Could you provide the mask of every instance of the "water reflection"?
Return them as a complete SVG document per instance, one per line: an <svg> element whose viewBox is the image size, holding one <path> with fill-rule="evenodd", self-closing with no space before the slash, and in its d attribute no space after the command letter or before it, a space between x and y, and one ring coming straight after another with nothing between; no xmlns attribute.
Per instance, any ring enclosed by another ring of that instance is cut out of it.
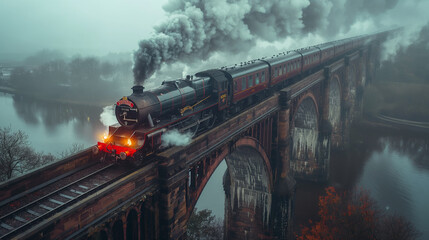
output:
<svg viewBox="0 0 429 240"><path fill-rule="evenodd" d="M54 102L53 101L35 100L34 98L17 95L12 97L13 99L13 106L18 116L24 120L28 124L36 124L40 123L47 127L50 131L54 131L57 126L72 121L77 121L77 123L88 123L96 127L100 122L95 121L91 121L91 118L97 119L101 112L101 108L97 107L73 104Z"/></svg>
<svg viewBox="0 0 429 240"><path fill-rule="evenodd" d="M317 203L318 197L326 186L331 185L341 189L363 188L369 191L371 195L383 210L404 216L414 224L423 234L420 239L429 239L429 233L426 229L427 222L429 222L429 192L427 188L429 181L429 141L427 136L406 132L390 132L380 129L361 128L352 128L352 140L349 148L344 151L332 153L331 158L329 183L320 184L298 181L296 199L296 226L307 224L309 218L316 219L317 215Z"/></svg>
<svg viewBox="0 0 429 240"><path fill-rule="evenodd" d="M86 147L95 144L98 135L105 131L105 127L101 123L99 118L102 108L98 107L68 103L62 103L46 100L38 100L31 97L18 95L0 94L0 103L3 113L0 122L0 126L11 126L13 130L21 129L29 135L29 143L38 151L50 152L55 154L68 148L74 143L78 143L82 144Z"/></svg>

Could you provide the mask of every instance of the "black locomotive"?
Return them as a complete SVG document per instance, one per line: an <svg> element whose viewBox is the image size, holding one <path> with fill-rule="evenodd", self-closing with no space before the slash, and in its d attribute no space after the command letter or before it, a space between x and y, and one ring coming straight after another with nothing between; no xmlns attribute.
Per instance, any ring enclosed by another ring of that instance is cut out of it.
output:
<svg viewBox="0 0 429 240"><path fill-rule="evenodd" d="M216 123L228 116L233 115L252 103L269 95L287 85L300 74L306 74L345 53L358 50L364 45L388 33L382 32L377 34L360 36L338 41L331 42L292 51L284 52L274 56L240 63L233 66L199 72L193 76L172 81L164 81L160 87L146 92L142 86L133 86L133 92L130 96L121 98L116 104L115 112L118 123L109 127L109 132L104 141L98 143L98 150L105 152L108 157L125 160L135 158L142 158L159 150L162 146L162 139L164 134L169 131L174 130L192 135L210 128Z"/></svg>

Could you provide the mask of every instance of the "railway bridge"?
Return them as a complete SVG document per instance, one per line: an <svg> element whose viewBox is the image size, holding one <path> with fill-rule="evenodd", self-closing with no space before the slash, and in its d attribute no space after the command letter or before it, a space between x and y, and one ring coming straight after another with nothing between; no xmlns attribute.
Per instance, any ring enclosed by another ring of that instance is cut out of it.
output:
<svg viewBox="0 0 429 240"><path fill-rule="evenodd" d="M330 149L347 144L349 125L359 115L364 86L372 77L377 67L380 43L376 41L370 45L340 57L304 76L298 81L225 121L211 130L198 136L187 146L170 148L151 158L137 169L129 166L112 166L99 163L99 157L87 150L56 163L0 185L0 212L2 216L0 227L0 238L65 239L91 238L98 239L185 239L187 223L206 184L219 164L225 159L228 168L223 178L224 195L219 194L219 198L225 198L225 236L229 239L292 239L295 184L297 178L323 182L329 175Z"/></svg>

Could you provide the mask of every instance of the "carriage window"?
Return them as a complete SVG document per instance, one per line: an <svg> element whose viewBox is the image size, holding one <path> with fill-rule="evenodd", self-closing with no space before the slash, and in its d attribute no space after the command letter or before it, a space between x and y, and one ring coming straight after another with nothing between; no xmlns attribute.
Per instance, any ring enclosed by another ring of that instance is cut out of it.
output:
<svg viewBox="0 0 429 240"><path fill-rule="evenodd" d="M275 67L274 76L275 77L279 76L278 75L278 71L277 67Z"/></svg>
<svg viewBox="0 0 429 240"><path fill-rule="evenodd" d="M234 92L237 92L238 90L238 86L237 81L234 81Z"/></svg>
<svg viewBox="0 0 429 240"><path fill-rule="evenodd" d="M286 75L286 63L283 67L283 71Z"/></svg>
<svg viewBox="0 0 429 240"><path fill-rule="evenodd" d="M288 63L287 66L287 72L290 72L290 63Z"/></svg>
<svg viewBox="0 0 429 240"><path fill-rule="evenodd" d="M253 77L252 76L248 76L248 86L251 87L253 86Z"/></svg>
<svg viewBox="0 0 429 240"><path fill-rule="evenodd" d="M245 90L246 88L246 79L247 78L243 77L241 83L241 90Z"/></svg>
<svg viewBox="0 0 429 240"><path fill-rule="evenodd" d="M256 73L255 83L256 85L259 84L259 73Z"/></svg>
<svg viewBox="0 0 429 240"><path fill-rule="evenodd" d="M261 82L265 82L265 72L262 72L261 75Z"/></svg>

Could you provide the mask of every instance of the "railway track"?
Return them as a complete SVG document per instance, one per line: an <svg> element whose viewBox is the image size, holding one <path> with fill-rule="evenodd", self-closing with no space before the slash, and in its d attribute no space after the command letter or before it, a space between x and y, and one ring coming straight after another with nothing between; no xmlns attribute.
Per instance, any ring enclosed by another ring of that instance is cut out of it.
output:
<svg viewBox="0 0 429 240"><path fill-rule="evenodd" d="M40 198L22 197L26 199L25 204L12 210L7 212L5 209L2 209L2 215L0 218L0 239L8 239L30 227L35 225L41 221L83 198L99 190L127 174L130 172L126 167L113 164L104 166L92 172L72 181L65 182L63 181L59 186L58 182L51 183L55 185L55 190L51 186L51 191L47 194L41 194ZM7 204L1 208L9 208L10 204ZM10 202L12 203L18 201L18 199Z"/></svg>
<svg viewBox="0 0 429 240"><path fill-rule="evenodd" d="M4 214L1 210L2 207L15 199L21 198L23 195L27 195L31 192L37 191L37 189L41 189L55 181L62 179L77 172L81 172L83 169L87 169L91 165L93 165L99 162L98 156L94 155L91 148L89 148L78 153L51 164L35 170L16 178L0 183L0 216Z"/></svg>

